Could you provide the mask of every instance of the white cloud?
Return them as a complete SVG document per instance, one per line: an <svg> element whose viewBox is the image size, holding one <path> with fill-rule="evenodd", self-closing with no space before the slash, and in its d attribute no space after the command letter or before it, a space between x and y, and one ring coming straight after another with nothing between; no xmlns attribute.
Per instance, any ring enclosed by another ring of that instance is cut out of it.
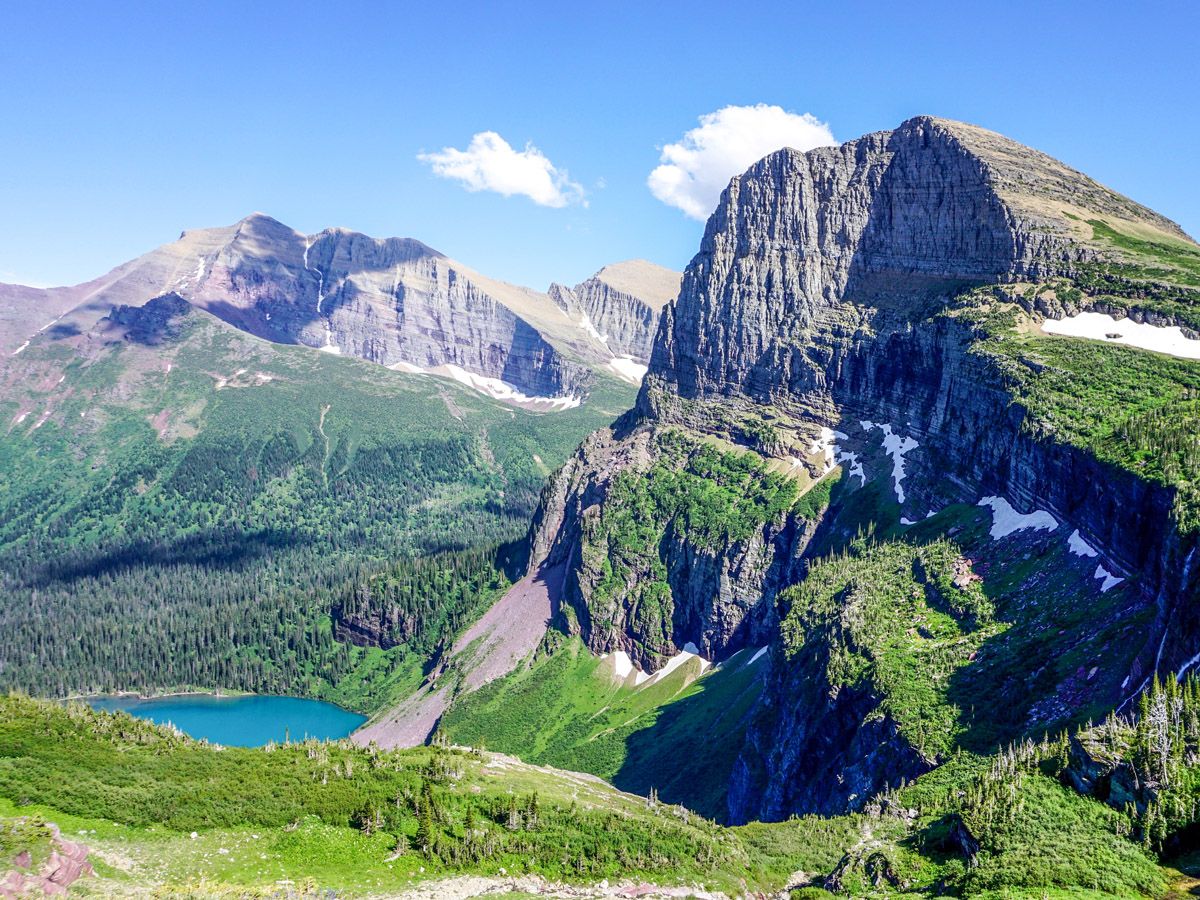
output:
<svg viewBox="0 0 1200 900"><path fill-rule="evenodd" d="M786 146L802 151L837 143L829 127L810 114L797 115L774 105L758 104L753 106L728 106L700 117L700 127L689 130L679 142L668 144L662 148L659 166L648 176L647 184L655 197L667 204L679 208L690 217L704 221L715 207L721 192L732 178L763 157Z"/></svg>
<svg viewBox="0 0 1200 900"><path fill-rule="evenodd" d="M429 164L437 176L458 181L469 191L493 191L505 196L522 195L543 206L559 208L574 202L583 202L584 192L582 186L569 180L566 170L555 167L543 153L531 144L527 144L523 151L516 151L497 132L488 131L475 134L466 150L447 147L439 152L419 154L418 159Z"/></svg>

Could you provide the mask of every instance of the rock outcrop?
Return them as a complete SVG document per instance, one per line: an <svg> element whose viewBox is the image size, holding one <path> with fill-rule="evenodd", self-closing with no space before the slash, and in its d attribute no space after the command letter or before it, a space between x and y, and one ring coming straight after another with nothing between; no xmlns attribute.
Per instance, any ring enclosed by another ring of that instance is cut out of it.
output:
<svg viewBox="0 0 1200 900"><path fill-rule="evenodd" d="M798 398L807 405L811 393L837 378L836 361L829 358L831 342L848 343L859 329L898 331L920 320L924 300L942 298L969 285L1070 273L1074 265L1100 255L1067 215L1073 209L1085 216L1107 215L1180 236L1178 227L1042 154L974 126L921 116L892 131L868 135L840 146L801 152L786 149L770 155L731 182L706 228L700 250L685 273L678 303L668 306L650 366L652 378L686 399L737 394L762 402Z"/></svg>
<svg viewBox="0 0 1200 900"><path fill-rule="evenodd" d="M49 836L50 848L49 855L37 872L30 870L31 860L27 851L12 861L0 861L0 865L11 864L11 868L0 874L0 898L66 895L71 887L78 879L95 875L92 865L88 859L90 850L82 844L66 840L57 826L51 823L45 826Z"/></svg>

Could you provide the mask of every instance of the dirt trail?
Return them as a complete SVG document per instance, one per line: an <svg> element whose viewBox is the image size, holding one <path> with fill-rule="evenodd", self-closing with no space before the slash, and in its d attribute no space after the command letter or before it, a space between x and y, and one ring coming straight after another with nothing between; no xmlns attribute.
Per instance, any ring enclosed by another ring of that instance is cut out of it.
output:
<svg viewBox="0 0 1200 900"><path fill-rule="evenodd" d="M710 892L698 887L666 887L647 883L625 882L610 884L606 881L591 885L570 885L552 882L536 876L463 876L435 880L396 894L384 895L395 900L468 900L493 896L529 895L539 897L581 900L600 900L604 898L637 898L641 900L666 900L670 898L695 898L699 900L726 900L727 895L720 892Z"/></svg>
<svg viewBox="0 0 1200 900"><path fill-rule="evenodd" d="M327 404L321 407L318 426L318 430L324 442L324 455L322 465L322 475L326 487L328 487L328 466L331 448L329 437L324 429L324 424L328 413L331 408L331 404Z"/></svg>
<svg viewBox="0 0 1200 900"><path fill-rule="evenodd" d="M562 565L551 568L542 568L518 582L457 640L428 682L416 693L367 724L351 737L355 742L364 745L373 742L384 748L408 747L422 744L429 737L453 695L457 680L462 679L460 690L472 691L510 672L536 649L545 633L559 598L564 572Z"/></svg>

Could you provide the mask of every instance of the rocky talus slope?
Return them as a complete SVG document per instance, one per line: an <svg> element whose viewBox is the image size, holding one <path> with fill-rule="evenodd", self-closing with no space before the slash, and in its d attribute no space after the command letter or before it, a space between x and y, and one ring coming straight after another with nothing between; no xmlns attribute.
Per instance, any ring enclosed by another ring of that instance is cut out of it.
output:
<svg viewBox="0 0 1200 900"><path fill-rule="evenodd" d="M568 310L546 294L489 278L412 239L377 239L339 228L308 236L257 212L232 226L184 232L179 238L86 284L43 290L0 284L0 317L11 324L0 347L11 355L29 340L63 338L90 331L114 309L139 307L156 296L172 293L247 332L278 343L298 344L357 357L405 371L444 374L506 399L583 397L595 379L595 370L625 376L606 365L616 355L587 317L589 310L620 346L641 341L643 360L654 314L666 299L664 284L679 276L646 263L621 264L615 268L624 291L591 299ZM584 284L606 285L600 276Z"/></svg>
<svg viewBox="0 0 1200 900"><path fill-rule="evenodd" d="M1200 300L1187 278L1198 248L1175 224L1044 155L974 126L923 116L837 147L776 152L730 182L673 302L664 309L637 407L615 426L591 436L545 490L532 537L535 564L566 565L561 623L598 653L625 650L640 668L655 669L690 644L711 660L773 640L773 669L730 783L730 816L736 820L858 808L873 794L939 764L945 752L900 700L886 669L895 645L867 646L883 634L868 590L852 578L826 597L802 587L819 560L868 570L887 541L955 548L933 560L912 549L912 568L900 570L924 617L946 609L962 656L929 677L946 699L949 745L1011 737L1123 702L1153 672L1187 665L1198 646L1196 541L1186 497L1192 475L1151 476L1110 448L1141 433L1129 424L1110 429L1114 397L1094 397L1096 372L1118 384L1132 370L1162 376L1170 397L1143 397L1145 404L1186 402L1195 371L1168 358L1042 335L1042 319L1089 309L1119 310L1138 320L1185 326ZM1010 699L1013 720L990 731L963 706L981 696ZM1053 596L1082 617L1066 626L1039 604ZM1070 663L1025 660L1018 675L1006 653L1047 653ZM907 626L892 637L908 646L939 637ZM1023 629L1049 635L1036 651L1016 637ZM1091 376L1046 363L1050 352ZM981 579L988 602L965 599ZM1146 390L1137 376L1123 398ZM864 667L846 669L846 652Z"/></svg>

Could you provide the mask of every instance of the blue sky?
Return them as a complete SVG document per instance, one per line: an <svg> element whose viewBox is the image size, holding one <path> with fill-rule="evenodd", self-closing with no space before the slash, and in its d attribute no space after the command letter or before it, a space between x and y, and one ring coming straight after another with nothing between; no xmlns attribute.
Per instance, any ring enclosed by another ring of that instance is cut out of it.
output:
<svg viewBox="0 0 1200 900"><path fill-rule="evenodd" d="M86 280L193 227L227 224L256 209L309 233L334 224L381 236L413 236L489 274L543 289L551 279L575 283L609 261L638 256L681 269L696 250L703 224L655 197L646 184L664 146L679 142L700 117L728 106L772 105L817 118L841 141L926 113L972 121L1044 150L1200 233L1200 191L1194 169L1200 143L1200 6L1183 2L829 3L330 3L158 3L18 2L6 5L0 57L0 280L50 284ZM532 143L557 174L563 206L542 206L525 196L465 190L461 182L435 174L437 154L490 130L521 153Z"/></svg>

